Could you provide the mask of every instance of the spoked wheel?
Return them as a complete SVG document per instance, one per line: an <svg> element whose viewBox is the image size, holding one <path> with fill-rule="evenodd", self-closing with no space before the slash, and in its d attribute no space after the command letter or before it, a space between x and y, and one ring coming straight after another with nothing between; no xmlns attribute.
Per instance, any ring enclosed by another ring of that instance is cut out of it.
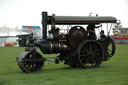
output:
<svg viewBox="0 0 128 85"><path fill-rule="evenodd" d="M89 68L96 67L100 65L103 59L103 55L104 53L102 48L100 44L94 41L85 41L83 42L79 45L77 50L78 54L78 58L80 65L84 68Z"/></svg>
<svg viewBox="0 0 128 85"><path fill-rule="evenodd" d="M116 47L114 42L110 36L107 36L107 40L109 43L107 50L108 54L108 57L112 57L115 53Z"/></svg>
<svg viewBox="0 0 128 85"><path fill-rule="evenodd" d="M22 53L17 59L18 65L19 67L22 71L27 73L40 71L44 64L44 58L41 56L42 55L37 52L33 53L32 51L26 51Z"/></svg>

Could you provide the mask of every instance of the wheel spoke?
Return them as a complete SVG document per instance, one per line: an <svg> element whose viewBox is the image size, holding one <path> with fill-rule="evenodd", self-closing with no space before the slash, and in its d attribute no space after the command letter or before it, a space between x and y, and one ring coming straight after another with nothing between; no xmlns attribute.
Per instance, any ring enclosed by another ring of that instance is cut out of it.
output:
<svg viewBox="0 0 128 85"><path fill-rule="evenodd" d="M83 52L87 54L90 52L85 48L81 50L85 51Z"/></svg>
<svg viewBox="0 0 128 85"><path fill-rule="evenodd" d="M96 63L97 62L93 59L95 58L90 58L89 56L89 58L92 62Z"/></svg>
<svg viewBox="0 0 128 85"><path fill-rule="evenodd" d="M85 59L83 56L81 59L82 63Z"/></svg>
<svg viewBox="0 0 128 85"><path fill-rule="evenodd" d="M98 47L95 45L93 45L92 50L93 51Z"/></svg>
<svg viewBox="0 0 128 85"><path fill-rule="evenodd" d="M87 56L87 54L82 54L79 56Z"/></svg>
<svg viewBox="0 0 128 85"><path fill-rule="evenodd" d="M95 49L93 52L94 54L97 53L98 53L98 49Z"/></svg>
<svg viewBox="0 0 128 85"><path fill-rule="evenodd" d="M107 50L112 53L112 50L108 49Z"/></svg>
<svg viewBox="0 0 128 85"><path fill-rule="evenodd" d="M90 44L90 53L93 49L93 44Z"/></svg>

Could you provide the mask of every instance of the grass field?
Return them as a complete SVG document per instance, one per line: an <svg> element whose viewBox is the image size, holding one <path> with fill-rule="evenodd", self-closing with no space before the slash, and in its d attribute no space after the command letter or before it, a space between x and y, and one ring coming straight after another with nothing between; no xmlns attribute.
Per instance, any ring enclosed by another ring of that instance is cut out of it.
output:
<svg viewBox="0 0 128 85"><path fill-rule="evenodd" d="M114 56L108 61L102 63L100 67L91 69L84 69L76 68L72 68L62 63L56 65L56 64L53 63L49 64L46 61L45 64L41 72L36 73L32 73L26 74L28 73L23 73L18 67L16 62L16 58L24 49L25 48L13 47L1 47L0 50L0 85L128 85L128 45L117 45L117 48L115 56ZM52 55L44 55L47 56L54 56Z"/></svg>

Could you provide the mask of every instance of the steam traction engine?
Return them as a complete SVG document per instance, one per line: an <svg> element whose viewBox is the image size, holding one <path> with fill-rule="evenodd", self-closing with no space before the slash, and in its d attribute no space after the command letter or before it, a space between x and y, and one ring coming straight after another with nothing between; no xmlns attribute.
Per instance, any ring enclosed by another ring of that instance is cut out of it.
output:
<svg viewBox="0 0 128 85"><path fill-rule="evenodd" d="M105 40L97 39L99 40L93 40L88 38L89 34L87 30L83 27L81 26L91 24L111 23L116 23L116 18L112 17L103 17L95 16L97 17L83 16L59 16L51 15L53 16L48 16L47 12L42 12L42 34L43 32L42 40L37 42L34 42L34 46L39 47L42 53L46 54L50 54L54 53L58 54L55 59L55 63L58 64L60 60L65 62L63 63L71 66L74 67L91 68L99 66L102 62L102 61L106 61L115 54L115 45L112 39L107 35ZM22 53L17 59L18 65L22 71L29 73L30 72L35 72L41 70L44 64L44 61L46 61L46 57L45 59L40 53L36 51L35 47L29 47L29 46L25 48L25 52ZM67 33L60 33L61 29L59 27L56 27L57 25L70 25L69 30L67 30ZM51 26L51 29L49 30L48 26Z"/></svg>

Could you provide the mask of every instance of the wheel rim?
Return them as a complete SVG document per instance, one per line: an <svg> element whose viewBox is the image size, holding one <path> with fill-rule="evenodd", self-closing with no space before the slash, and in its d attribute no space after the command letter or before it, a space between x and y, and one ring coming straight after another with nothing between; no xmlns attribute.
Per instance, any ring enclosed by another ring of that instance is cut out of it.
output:
<svg viewBox="0 0 128 85"><path fill-rule="evenodd" d="M18 61L18 65L23 72L28 72L26 73L33 72L40 71L44 64L44 60L40 54L36 52L36 56L34 55L30 52L25 52L21 54L19 58L19 59L23 59L20 61Z"/></svg>
<svg viewBox="0 0 128 85"><path fill-rule="evenodd" d="M79 47L78 48L78 57L80 64L83 68L90 68L95 67L100 65L103 59L103 50L101 46L99 46L101 45L94 41L86 41L82 43L81 43Z"/></svg>

